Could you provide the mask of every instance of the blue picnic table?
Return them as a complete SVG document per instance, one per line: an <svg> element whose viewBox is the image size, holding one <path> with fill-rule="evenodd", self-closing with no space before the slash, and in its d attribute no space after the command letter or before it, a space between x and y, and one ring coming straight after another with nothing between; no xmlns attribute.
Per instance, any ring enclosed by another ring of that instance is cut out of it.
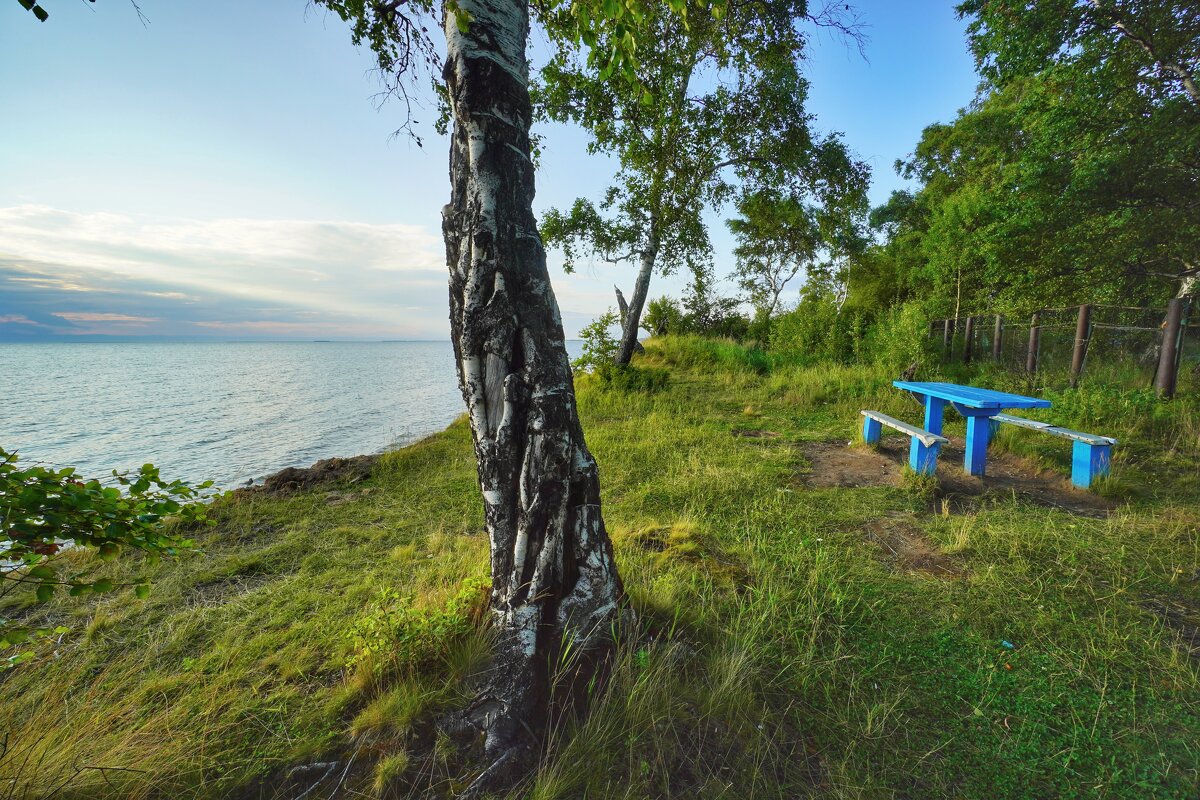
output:
<svg viewBox="0 0 1200 800"><path fill-rule="evenodd" d="M1010 393L948 383L928 382L894 381L893 385L920 397L924 405L924 429L939 436L942 432L944 410L947 402L967 420L965 470L972 475L981 476L985 474L987 448L992 426L992 418L1006 409L1048 408L1052 404L1047 400L1028 397ZM919 472L930 456L929 449L919 439L913 438L909 464ZM936 449L931 456L936 459Z"/></svg>

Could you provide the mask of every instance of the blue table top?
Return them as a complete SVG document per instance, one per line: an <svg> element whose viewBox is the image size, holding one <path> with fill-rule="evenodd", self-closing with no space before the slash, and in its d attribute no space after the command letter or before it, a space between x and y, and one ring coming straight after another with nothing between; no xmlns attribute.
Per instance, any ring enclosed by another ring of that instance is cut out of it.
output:
<svg viewBox="0 0 1200 800"><path fill-rule="evenodd" d="M898 388L929 396L937 397L970 408L990 409L1019 408L1047 408L1051 406L1050 401L997 391L948 383L928 382L894 381L893 385Z"/></svg>

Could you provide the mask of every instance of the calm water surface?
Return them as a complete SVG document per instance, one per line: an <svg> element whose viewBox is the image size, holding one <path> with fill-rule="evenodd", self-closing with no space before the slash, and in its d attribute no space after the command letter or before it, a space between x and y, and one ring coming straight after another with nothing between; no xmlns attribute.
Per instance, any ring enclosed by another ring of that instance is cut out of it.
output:
<svg viewBox="0 0 1200 800"><path fill-rule="evenodd" d="M0 447L18 451L22 459L78 468L83 475L101 477L116 469L133 469L148 461L160 466L164 477L196 481L212 479L226 489L290 466L306 466L322 458L378 452L406 444L445 427L463 411L449 342L398 342L394 343L240 343L0 344Z"/></svg>

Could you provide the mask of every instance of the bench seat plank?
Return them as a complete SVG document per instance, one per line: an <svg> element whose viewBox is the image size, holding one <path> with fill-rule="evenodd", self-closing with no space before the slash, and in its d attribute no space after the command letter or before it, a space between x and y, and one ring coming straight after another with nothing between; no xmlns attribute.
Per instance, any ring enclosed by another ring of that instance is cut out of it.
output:
<svg viewBox="0 0 1200 800"><path fill-rule="evenodd" d="M872 419L886 426L907 434L912 437L920 440L925 447L931 447L935 444L946 444L949 440L937 434L931 433L919 427L902 421L882 413L868 410L861 411L862 416Z"/></svg>
<svg viewBox="0 0 1200 800"><path fill-rule="evenodd" d="M998 414L993 417L995 421L1035 430L1096 446L1118 444L1115 438L1089 434L1033 420L1006 414Z"/></svg>

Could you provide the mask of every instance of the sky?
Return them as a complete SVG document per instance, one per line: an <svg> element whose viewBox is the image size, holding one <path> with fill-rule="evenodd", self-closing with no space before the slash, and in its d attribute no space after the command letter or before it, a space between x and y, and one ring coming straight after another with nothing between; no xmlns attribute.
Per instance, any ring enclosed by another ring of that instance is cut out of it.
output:
<svg viewBox="0 0 1200 800"><path fill-rule="evenodd" d="M392 134L404 119L401 106L376 102L380 86L369 51L352 46L345 23L302 0L208 0L202 4L140 0L145 24L127 0L40 0L51 17L41 24L14 0L0 0L0 329L0 341L121 337L269 339L446 339L449 329L440 212L449 195L447 140L434 132L432 106L414 112L424 147ZM854 6L866 26L866 54L816 30L805 70L811 84L808 106L820 131L840 131L851 149L872 167L871 201L878 204L903 185L891 165L912 151L925 125L950 119L972 97L977 79L952 2L860 0ZM611 160L586 154L586 135L571 126L541 125L544 141L535 211L569 206L577 196L599 200L614 171ZM568 337L614 304L613 283L632 290L633 266L583 263L576 274L563 274L560 253L549 252L551 272ZM719 276L734 268L725 211L708 214ZM685 278L655 276L649 295L682 295Z"/></svg>

